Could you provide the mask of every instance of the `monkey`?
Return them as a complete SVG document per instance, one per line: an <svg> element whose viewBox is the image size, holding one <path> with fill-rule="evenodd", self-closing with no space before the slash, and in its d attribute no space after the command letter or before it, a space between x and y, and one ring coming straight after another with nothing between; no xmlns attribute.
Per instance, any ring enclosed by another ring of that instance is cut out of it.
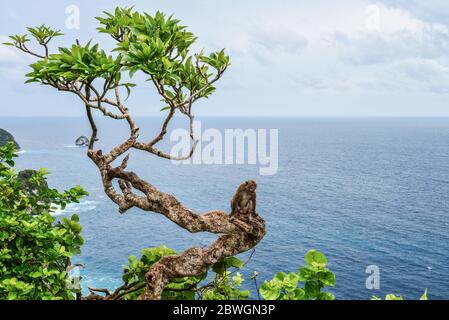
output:
<svg viewBox="0 0 449 320"><path fill-rule="evenodd" d="M256 211L256 191L257 185L256 181L252 180L248 180L239 186L233 197L231 201L231 212L230 216L235 217L241 215L248 215L248 219L251 220L252 216Z"/></svg>

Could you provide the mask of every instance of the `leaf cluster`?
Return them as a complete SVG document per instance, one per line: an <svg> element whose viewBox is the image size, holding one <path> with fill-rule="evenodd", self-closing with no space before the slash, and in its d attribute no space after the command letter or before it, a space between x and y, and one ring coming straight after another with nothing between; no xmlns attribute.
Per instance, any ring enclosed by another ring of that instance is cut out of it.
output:
<svg viewBox="0 0 449 320"><path fill-rule="evenodd" d="M297 273L292 272L288 273L280 272L275 275L273 279L264 281L260 289L261 296L266 300L334 300L335 296L331 293L322 291L324 288L335 285L336 281L335 274L326 268L327 260L324 254L315 250L309 250L305 256L306 266L300 268Z"/></svg>
<svg viewBox="0 0 449 320"><path fill-rule="evenodd" d="M225 300L246 299L250 295L248 290L241 291L238 289L244 280L240 273L236 273L230 269L238 270L244 265L243 261L235 257L230 257L219 261L211 267L213 274L208 278L208 271L198 276L175 278L170 281L166 286L161 299L168 300L193 300L197 297L206 300ZM128 261L128 265L124 266L123 280L127 288L137 288L137 290L128 290L131 292L120 296L124 299L131 300L135 299L143 292L145 284L145 275L153 264L157 263L162 258L168 256L175 255L177 252L162 245L160 247L143 249L141 256L138 260L134 255L130 255Z"/></svg>
<svg viewBox="0 0 449 320"><path fill-rule="evenodd" d="M206 55L202 52L190 54L191 47L197 39L179 20L158 11L153 15L137 12L130 8L117 8L112 13L104 11L104 16L95 18L101 23L98 31L109 35L117 41L115 49L109 54L90 42L82 46L78 41L70 47L58 49L57 53L49 54L47 45L50 40L62 33L44 25L27 29L29 34L10 36L11 42L4 43L41 58L29 66L33 69L27 75L27 83L35 82L80 94L81 87L90 88L97 79L104 80L104 92L119 87L125 87L129 95L135 83L120 82L126 71L131 78L137 72L143 73L148 81L153 82L166 105L162 110L179 108L184 114L190 114L190 110L185 106L201 98L208 98L215 90L214 82L220 77L230 64L229 56L223 50ZM35 54L25 44L30 41L30 36L46 48L46 55Z"/></svg>
<svg viewBox="0 0 449 320"><path fill-rule="evenodd" d="M76 187L61 193L54 189L49 189L46 185L45 170L38 171L27 181L34 186L35 192L29 192L18 178L14 168L14 159L17 155L14 149L14 145L11 143L6 146L0 148L0 299L72 299L73 295L70 286L70 279L65 269L70 265L70 258L79 253L83 240L78 216L74 214L69 218L64 217L58 222L51 214L55 210L73 202L78 202L81 197L87 194L81 187Z"/></svg>
<svg viewBox="0 0 449 320"><path fill-rule="evenodd" d="M42 59L31 65L32 71L26 75L29 79L25 82L38 82L44 84L53 83L58 81L63 82L77 82L77 81L90 83L95 79L101 78L104 79L114 79L119 80L120 65L121 55L114 59L111 55L107 55L104 50L100 50L98 44L92 46L88 43L84 46L75 43L69 48L59 48L59 53L49 55L49 57Z"/></svg>

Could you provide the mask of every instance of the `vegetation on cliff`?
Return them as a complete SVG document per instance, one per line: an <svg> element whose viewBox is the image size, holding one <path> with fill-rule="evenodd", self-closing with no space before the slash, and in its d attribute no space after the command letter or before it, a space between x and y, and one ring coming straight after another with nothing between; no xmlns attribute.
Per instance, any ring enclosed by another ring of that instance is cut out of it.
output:
<svg viewBox="0 0 449 320"><path fill-rule="evenodd" d="M21 149L20 148L19 144L16 142L14 137L12 134L1 128L0 129L0 147L1 147L5 146L8 142L12 142L17 150Z"/></svg>

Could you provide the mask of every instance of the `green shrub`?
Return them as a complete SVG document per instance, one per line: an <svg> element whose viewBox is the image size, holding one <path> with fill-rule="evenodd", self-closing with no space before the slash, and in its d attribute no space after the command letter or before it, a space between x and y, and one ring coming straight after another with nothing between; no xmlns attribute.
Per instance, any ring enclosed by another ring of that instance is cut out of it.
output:
<svg viewBox="0 0 449 320"><path fill-rule="evenodd" d="M17 155L14 149L14 145L12 143L0 148L0 299L72 299L73 295L69 277L66 270L70 265L70 258L80 252L80 247L83 243L78 215L74 215L70 218L63 218L57 223L51 213L59 207L63 209L69 203L78 201L86 192L79 186L60 193L56 190L48 188L45 179L46 171L41 169L34 174L26 183L33 186L33 192L28 192L29 188L19 179L14 169L14 159Z"/></svg>
<svg viewBox="0 0 449 320"><path fill-rule="evenodd" d="M324 254L315 250L309 250L305 256L306 266L299 269L297 273L292 272L287 274L283 272L277 273L271 281L264 281L260 289L261 296L267 300L334 300L335 296L331 293L321 291L326 287L335 285L336 281L334 274L326 268L327 260Z"/></svg>

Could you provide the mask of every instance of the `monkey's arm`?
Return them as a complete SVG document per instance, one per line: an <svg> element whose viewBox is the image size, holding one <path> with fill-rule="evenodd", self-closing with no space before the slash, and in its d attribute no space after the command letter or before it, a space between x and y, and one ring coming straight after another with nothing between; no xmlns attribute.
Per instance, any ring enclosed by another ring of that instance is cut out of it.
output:
<svg viewBox="0 0 449 320"><path fill-rule="evenodd" d="M233 215L235 213L236 209L237 200L236 202L237 195L234 195L234 196L231 201L231 215Z"/></svg>
<svg viewBox="0 0 449 320"><path fill-rule="evenodd" d="M254 193L253 198L253 212L256 213L256 193Z"/></svg>

